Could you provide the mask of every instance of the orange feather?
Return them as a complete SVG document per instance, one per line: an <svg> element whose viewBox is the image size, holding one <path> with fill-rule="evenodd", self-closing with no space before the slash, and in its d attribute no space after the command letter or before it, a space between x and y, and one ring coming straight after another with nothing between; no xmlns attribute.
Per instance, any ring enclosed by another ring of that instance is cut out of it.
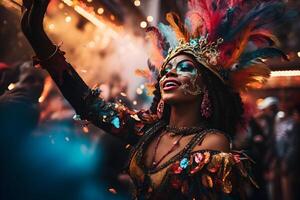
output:
<svg viewBox="0 0 300 200"><path fill-rule="evenodd" d="M178 40L182 39L185 42L187 42L189 38L188 39L187 31L185 31L185 29L178 15L174 13L171 12L166 14L166 19L169 23L171 27L175 33Z"/></svg>
<svg viewBox="0 0 300 200"><path fill-rule="evenodd" d="M224 68L228 68L232 66L244 51L248 43L249 39L251 33L252 25L250 25L240 34L240 38L237 42L236 40L236 45L232 53L232 55L224 65Z"/></svg>
<svg viewBox="0 0 300 200"><path fill-rule="evenodd" d="M243 69L232 72L230 79L230 83L233 87L235 90L240 91L246 90L252 88L258 88L260 87L266 82L270 75L270 70L266 65L262 64L257 64Z"/></svg>

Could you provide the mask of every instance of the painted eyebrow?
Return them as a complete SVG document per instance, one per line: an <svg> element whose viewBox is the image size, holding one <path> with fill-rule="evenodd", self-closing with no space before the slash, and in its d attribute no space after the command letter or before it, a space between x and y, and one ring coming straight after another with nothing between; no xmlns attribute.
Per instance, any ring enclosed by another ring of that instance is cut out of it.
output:
<svg viewBox="0 0 300 200"><path fill-rule="evenodd" d="M182 60L175 65L177 66L182 63L185 62L191 62L193 64L194 68L195 66L194 62L188 59L184 59ZM174 66L170 63L168 63L164 69L164 70L169 67L173 67Z"/></svg>
<svg viewBox="0 0 300 200"><path fill-rule="evenodd" d="M189 63L190 61L193 65L194 66L195 66L194 62L188 59L183 59L185 60L180 60L182 61L178 62L176 66L178 66L178 65L188 61Z"/></svg>

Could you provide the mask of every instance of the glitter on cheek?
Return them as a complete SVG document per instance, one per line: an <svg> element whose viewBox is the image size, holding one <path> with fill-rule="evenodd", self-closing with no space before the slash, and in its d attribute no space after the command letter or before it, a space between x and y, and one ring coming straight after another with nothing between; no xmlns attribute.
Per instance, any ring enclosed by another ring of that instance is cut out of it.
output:
<svg viewBox="0 0 300 200"><path fill-rule="evenodd" d="M183 72L186 74L182 75L184 74L181 75L189 78L189 82L187 83L182 84L180 87L183 91L185 95L191 94L192 95L196 96L202 93L202 91L200 87L197 83L197 80L199 76L200 78L200 74L197 73L197 69L195 69L193 73L187 72Z"/></svg>

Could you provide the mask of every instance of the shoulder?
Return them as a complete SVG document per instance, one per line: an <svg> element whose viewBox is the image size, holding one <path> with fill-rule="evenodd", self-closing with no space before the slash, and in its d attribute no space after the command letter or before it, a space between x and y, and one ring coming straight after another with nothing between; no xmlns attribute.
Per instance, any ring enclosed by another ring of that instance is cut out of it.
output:
<svg viewBox="0 0 300 200"><path fill-rule="evenodd" d="M227 137L225 133L218 130L212 130L204 135L203 140L198 145L194 147L193 151L202 150L212 150L225 152L229 152L230 150L230 141L228 137Z"/></svg>

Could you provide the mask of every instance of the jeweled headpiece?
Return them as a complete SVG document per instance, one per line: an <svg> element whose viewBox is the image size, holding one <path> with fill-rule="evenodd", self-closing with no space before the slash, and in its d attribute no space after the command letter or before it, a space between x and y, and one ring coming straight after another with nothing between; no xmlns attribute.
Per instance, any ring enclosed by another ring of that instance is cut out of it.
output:
<svg viewBox="0 0 300 200"><path fill-rule="evenodd" d="M163 64L161 67L162 70L168 62L177 55L181 53L186 53L191 55L201 64L205 67L206 67L216 75L223 81L225 81L223 79L218 72L218 68L217 61L219 55L218 48L219 44L223 43L223 38L219 38L216 42L208 42L207 40L207 36L203 37L202 35L200 38L196 38L192 39L191 38L189 42L185 42L182 40L180 40L178 46L177 46L173 49L174 48L169 48L168 54L164 60Z"/></svg>
<svg viewBox="0 0 300 200"><path fill-rule="evenodd" d="M260 86L266 81L270 74L270 69L263 62L265 59L277 56L287 59L286 55L276 47L278 39L272 33L269 26L287 16L285 10L285 5L278 0L259 0L255 1L241 0L188 0L188 9L184 23L182 23L180 17L174 13L168 13L166 16L169 26L161 23L157 27L148 27L147 34L151 44L150 56L149 60L150 64L150 71L157 73L175 56L183 53L191 55L201 64L212 72L226 84L230 85L234 89L238 91ZM140 71L145 75L145 72Z"/></svg>

